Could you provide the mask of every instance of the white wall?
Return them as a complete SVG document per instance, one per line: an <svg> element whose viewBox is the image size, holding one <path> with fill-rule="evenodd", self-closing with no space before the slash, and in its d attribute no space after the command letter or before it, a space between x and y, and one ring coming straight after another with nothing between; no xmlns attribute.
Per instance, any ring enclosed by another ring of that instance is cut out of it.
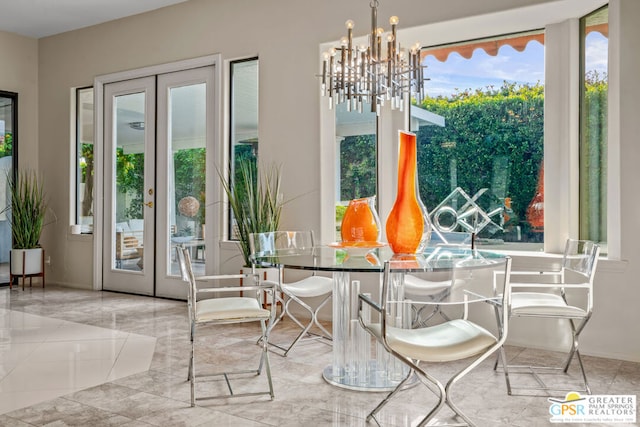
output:
<svg viewBox="0 0 640 427"><path fill-rule="evenodd" d="M37 71L39 124L36 116L28 124L39 129L38 152L40 168L45 175L47 188L53 194L52 205L60 220L46 231L43 242L52 258L48 281L70 286L91 288L92 274L91 236L68 236L71 126L69 118L71 87L92 85L94 76L217 53L226 60L255 55L260 56L260 153L263 160L278 159L283 161L284 193L289 197L304 195L286 206L283 221L286 228L320 228L320 156L319 89L315 74L319 71L318 48L320 43L338 39L344 34L344 20L351 17L364 32L369 20L368 1L338 0L311 2L296 0L193 0L145 14L39 40ZM612 34L610 38L620 37L624 54L620 55L619 92L611 98L620 111L620 164L609 170L621 172L620 184L622 217L621 258L629 262L603 262L597 277L596 312L584 335L583 349L586 354L606 355L640 361L640 340L636 327L640 322L640 289L637 284L640 255L636 242L640 236L637 226L640 208L635 189L637 180L639 120L635 116L638 112L640 64L636 49L640 41L640 29L635 26L640 16L640 3L636 0L612 0L611 23L619 21L621 34ZM551 1L537 0L486 0L479 2L464 0L396 0L381 2L379 11L381 18L395 14L401 17L401 28ZM220 263L226 271L237 271L240 261L225 245ZM542 346L553 341L536 335L529 341ZM28 151L30 146L21 135L21 150ZM36 49L30 46L21 51L33 53ZM4 50L0 34L0 53Z"/></svg>

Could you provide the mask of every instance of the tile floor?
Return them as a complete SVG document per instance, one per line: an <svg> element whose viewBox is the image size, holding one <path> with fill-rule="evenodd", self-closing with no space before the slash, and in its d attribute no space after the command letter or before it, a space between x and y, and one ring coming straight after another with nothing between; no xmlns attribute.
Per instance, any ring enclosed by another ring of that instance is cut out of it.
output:
<svg viewBox="0 0 640 427"><path fill-rule="evenodd" d="M272 353L271 360L276 397L272 402L266 396L198 401L196 408L189 407L189 388L186 379L189 347L185 302L105 292L84 291L49 286L44 288L0 290L0 426L315 426L366 426L365 415L383 398L383 394L343 390L327 384L321 377L321 370L331 362L331 347L320 342L305 343L293 350L286 359ZM491 361L486 361L454 387L454 396L461 409L480 426L549 426L549 403L546 396L507 396L502 375L493 371ZM257 325L223 327L214 339L214 330L201 330L198 346L198 366L202 371L230 363L257 362L259 347L252 351ZM609 359L584 357L594 394L640 394L640 364ZM382 426L414 426L435 401L432 393L419 385L401 393L380 412L379 421ZM558 354L510 347L507 354L518 359L560 359ZM287 322L273 334L275 340L293 337L292 322ZM198 393L204 395L218 389L219 382L199 383ZM450 373L459 363L452 367L434 366L436 376ZM262 377L241 385L249 388L265 386ZM570 377L575 378L577 373L571 370Z"/></svg>

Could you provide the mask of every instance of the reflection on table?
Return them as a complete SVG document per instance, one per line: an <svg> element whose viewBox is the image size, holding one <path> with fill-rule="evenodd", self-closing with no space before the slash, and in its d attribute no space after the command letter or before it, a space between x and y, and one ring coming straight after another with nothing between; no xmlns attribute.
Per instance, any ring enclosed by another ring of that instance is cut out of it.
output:
<svg viewBox="0 0 640 427"><path fill-rule="evenodd" d="M387 246L370 250L354 249L355 250L322 246L298 253L285 253L270 257L263 257L256 259L257 263L266 266L330 272L333 274L334 285L333 298L333 357L332 364L324 369L323 374L326 381L334 385L345 388L364 391L384 391L393 389L407 374L407 368L392 357L378 344L372 344L371 337L359 326L358 317L357 297L360 292L360 282L351 280L350 274L358 272L382 273L385 260L391 260L391 273L397 276L396 283L403 283L404 273L437 272L450 270L455 263L470 269L506 262L506 258L500 254L460 247L431 247L419 254L402 256L394 255ZM398 319L398 323L407 327L410 318ZM378 295L372 297L377 300Z"/></svg>

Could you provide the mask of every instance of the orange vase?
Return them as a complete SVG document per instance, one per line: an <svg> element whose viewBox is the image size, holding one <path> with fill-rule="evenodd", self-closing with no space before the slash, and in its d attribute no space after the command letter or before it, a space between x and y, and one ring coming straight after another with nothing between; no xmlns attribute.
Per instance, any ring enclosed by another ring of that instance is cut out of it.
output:
<svg viewBox="0 0 640 427"><path fill-rule="evenodd" d="M342 221L341 230L342 242L378 242L380 239L380 223L378 215L375 209L375 196L356 199L350 201Z"/></svg>
<svg viewBox="0 0 640 427"><path fill-rule="evenodd" d="M416 253L424 237L425 223L424 212L418 199L416 182L417 174L417 151L416 134L400 131L399 135L398 180L397 196L386 223L386 232L388 243L395 254L411 254Z"/></svg>
<svg viewBox="0 0 640 427"><path fill-rule="evenodd" d="M526 216L528 221L532 227L532 231L539 232L544 231L544 170L542 164L539 171L539 174L536 192L527 209Z"/></svg>

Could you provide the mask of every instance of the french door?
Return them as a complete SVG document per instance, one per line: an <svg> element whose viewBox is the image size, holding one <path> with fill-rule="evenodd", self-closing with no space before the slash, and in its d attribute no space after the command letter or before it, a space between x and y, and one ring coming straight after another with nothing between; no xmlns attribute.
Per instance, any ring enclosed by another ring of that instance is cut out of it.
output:
<svg viewBox="0 0 640 427"><path fill-rule="evenodd" d="M103 289L117 291L174 298L186 298L186 288L181 280L175 254L175 247L180 244L190 248L196 272L204 274L207 269L207 236L205 232L208 215L205 203L214 173L206 164L212 164L208 157L213 153L214 131L212 122L213 112L213 66L106 84L104 88L104 130L105 162L103 266Z"/></svg>

